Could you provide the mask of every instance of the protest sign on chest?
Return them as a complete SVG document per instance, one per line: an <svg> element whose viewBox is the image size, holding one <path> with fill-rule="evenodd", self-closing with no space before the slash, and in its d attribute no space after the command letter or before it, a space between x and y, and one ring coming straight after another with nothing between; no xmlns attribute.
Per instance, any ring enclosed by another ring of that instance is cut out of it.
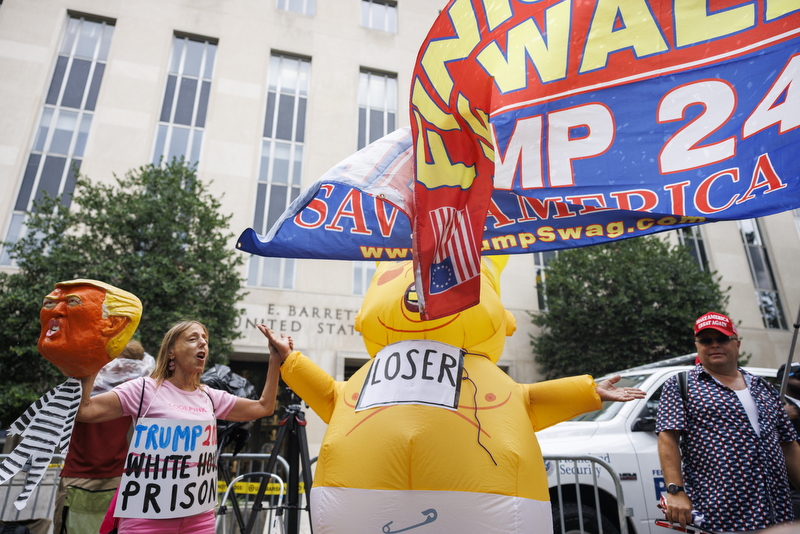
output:
<svg viewBox="0 0 800 534"><path fill-rule="evenodd" d="M376 354L364 381L355 410L359 411L369 408L399 404L415 404L433 406L457 410L461 387L461 377L464 361L463 350L444 343L427 340L405 340L387 346Z"/></svg>
<svg viewBox="0 0 800 534"><path fill-rule="evenodd" d="M215 420L211 419L207 421L141 418L137 421L129 449L115 509L115 517L148 518L161 518L186 517L213 509L216 503L217 475L217 448Z"/></svg>

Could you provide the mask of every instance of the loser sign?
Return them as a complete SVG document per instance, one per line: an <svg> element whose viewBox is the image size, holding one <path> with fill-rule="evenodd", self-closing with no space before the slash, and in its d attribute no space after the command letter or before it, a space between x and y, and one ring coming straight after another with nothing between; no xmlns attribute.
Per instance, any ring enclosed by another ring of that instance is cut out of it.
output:
<svg viewBox="0 0 800 534"><path fill-rule="evenodd" d="M381 406L389 406L397 404L416 404L447 408L453 410L457 409L464 358L464 350L441 342L422 340L407 340L388 345L374 357L366 376L359 396L355 411Z"/></svg>
<svg viewBox="0 0 800 534"><path fill-rule="evenodd" d="M138 420L130 446L120 486L114 516L118 517L163 519L177 517L186 517L214 509L217 499L217 449L215 421L180 420L143 418Z"/></svg>

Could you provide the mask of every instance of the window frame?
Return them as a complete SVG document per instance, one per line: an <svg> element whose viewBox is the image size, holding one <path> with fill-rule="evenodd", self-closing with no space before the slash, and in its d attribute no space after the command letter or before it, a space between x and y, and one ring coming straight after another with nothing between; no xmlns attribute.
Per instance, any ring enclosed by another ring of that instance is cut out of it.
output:
<svg viewBox="0 0 800 534"><path fill-rule="evenodd" d="M533 252L534 272L535 276L534 281L537 294L537 303L539 311L547 311L547 304L545 291L547 274L550 262L558 257L558 250L553 250L549 251L541 251Z"/></svg>
<svg viewBox="0 0 800 534"><path fill-rule="evenodd" d="M757 218L739 220L737 221L756 296L757 301L765 328L773 330L788 330L788 325L780 296L780 293L771 263L770 256L765 235ZM755 236L758 242L752 244L748 242L744 225L752 221ZM772 287L761 287L760 281L766 276ZM759 261L755 260L753 254L755 250L759 250ZM770 315L769 310L770 306L774 308L774 314ZM757 264L761 265L762 274L758 272ZM769 297L773 299L768 303Z"/></svg>
<svg viewBox="0 0 800 534"><path fill-rule="evenodd" d="M282 11L286 11L313 17L315 14L316 0L276 0L276 8ZM298 1L302 3L302 7L300 11L291 9L292 4Z"/></svg>
<svg viewBox="0 0 800 534"><path fill-rule="evenodd" d="M41 199L45 190L52 197L60 197L62 206L69 209L71 197L83 159L99 97L117 20L68 10L63 32L57 48L56 57L44 92L45 100L38 113L29 147L28 158L22 174L13 207L9 214L4 241L13 244L25 237L27 213L33 210L35 201ZM16 266L6 245L0 248L0 266ZM75 82L80 82L82 87L78 101L74 99ZM77 61L88 62L88 68L83 76ZM91 57L84 53L83 46L87 43L92 46ZM65 132L69 132L69 141L64 145L58 145L58 139L65 139ZM64 102L69 90L73 97ZM62 128L66 124L71 124L70 128ZM90 34L100 30L95 37Z"/></svg>
<svg viewBox="0 0 800 534"><path fill-rule="evenodd" d="M377 269L376 261L352 261L353 273L353 279L352 294L358 296L364 296L369 288L372 279Z"/></svg>
<svg viewBox="0 0 800 534"><path fill-rule="evenodd" d="M303 56L271 50L267 97L264 104L264 119L261 139L261 154L259 160L252 216L253 228L257 233L265 235L293 201L300 195L305 171L307 115L309 94L311 83L311 59ZM294 290L296 282L296 260L291 258L269 258L251 255L246 268L246 285L253 287ZM292 115L289 139L279 137L280 117L284 95L292 95ZM288 145L288 151L285 181L275 181L276 153L280 145ZM297 68L293 70L294 86L291 92L284 90L283 61L296 62ZM284 207L273 214L273 195L278 188L285 188L284 198L279 200ZM270 276L270 272L276 272L276 276Z"/></svg>
<svg viewBox="0 0 800 534"><path fill-rule="evenodd" d="M705 247L703 234L699 225L680 228L676 230L676 232L679 244L688 248L691 256L693 257L702 271L710 272L710 265L708 255ZM687 236L688 233L692 235Z"/></svg>
<svg viewBox="0 0 800 534"><path fill-rule="evenodd" d="M397 34L398 32L398 6L396 0L361 0L361 26L365 28ZM375 16L378 10L375 6L382 6L385 13L380 27L376 26ZM394 15L390 16L393 11Z"/></svg>
<svg viewBox="0 0 800 534"><path fill-rule="evenodd" d="M361 67L359 71L358 100L357 149L359 150L397 129L398 100L397 87L397 74L385 71ZM373 94L372 85L372 78L380 79L383 84L382 94L383 98L380 107L373 105L372 98ZM372 112L382 113L382 130L379 135L375 136L372 131Z"/></svg>
<svg viewBox="0 0 800 534"><path fill-rule="evenodd" d="M218 39L197 35L175 32L173 36L169 67L167 71L161 99L161 105L151 152L151 162L155 165L168 165L174 158L183 157L186 165L199 165L200 156L205 139L206 126L212 93L211 89L216 61ZM191 115L188 124L176 122L176 116L181 108L181 96L188 93L182 91L187 80L196 80L193 97ZM197 75L187 74L185 70L190 42L201 43L203 48ZM177 139L175 131L186 131L185 146L180 150L184 154L179 157L173 144ZM182 41L178 64L175 65L176 48L178 41ZM198 119L202 112L202 125L198 125ZM167 108L168 118L164 121L164 115ZM168 109L166 104L170 95ZM209 60L213 65L208 66Z"/></svg>

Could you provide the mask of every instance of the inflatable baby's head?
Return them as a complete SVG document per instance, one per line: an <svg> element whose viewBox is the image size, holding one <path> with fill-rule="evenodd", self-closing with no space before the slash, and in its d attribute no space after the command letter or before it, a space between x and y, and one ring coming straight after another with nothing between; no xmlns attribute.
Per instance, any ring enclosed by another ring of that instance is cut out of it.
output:
<svg viewBox="0 0 800 534"><path fill-rule="evenodd" d="M368 352L372 357L385 346L402 340L419 339L435 340L487 356L496 363L502 354L506 336L512 335L516 328L516 321L513 315L505 309L500 299L500 274L508 258L491 258L482 259L480 304L453 315L429 321L423 321L420 317L414 278L412 262L382 262L377 269L355 321L355 329L361 333Z"/></svg>
<svg viewBox="0 0 800 534"><path fill-rule="evenodd" d="M66 375L79 378L92 375L122 352L138 326L142 312L142 304L136 296L108 284L94 280L79 279L57 283L54 290L44 298L40 314L41 330L38 346L40 353Z"/></svg>

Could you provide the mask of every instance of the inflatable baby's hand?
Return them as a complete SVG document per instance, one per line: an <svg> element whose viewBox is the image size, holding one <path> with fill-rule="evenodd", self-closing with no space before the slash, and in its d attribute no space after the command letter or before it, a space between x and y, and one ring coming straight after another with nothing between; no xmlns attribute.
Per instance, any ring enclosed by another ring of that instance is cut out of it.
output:
<svg viewBox="0 0 800 534"><path fill-rule="evenodd" d="M645 393L642 389L626 387L617 388L613 385L621 379L620 375L616 375L599 383L596 387L596 391L602 401L613 401L626 402L637 399L641 399L645 397Z"/></svg>

